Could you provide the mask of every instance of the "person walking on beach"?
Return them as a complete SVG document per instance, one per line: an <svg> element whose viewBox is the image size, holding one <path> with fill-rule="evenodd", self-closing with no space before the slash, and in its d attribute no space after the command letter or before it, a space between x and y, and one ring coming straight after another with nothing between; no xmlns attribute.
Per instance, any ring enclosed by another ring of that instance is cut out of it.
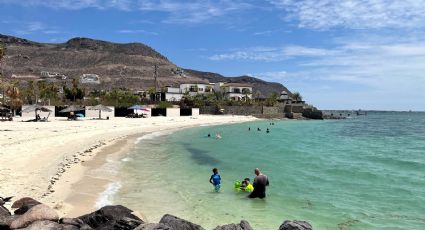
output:
<svg viewBox="0 0 425 230"><path fill-rule="evenodd" d="M213 172L213 176L212 174L209 180L210 183L213 184L215 191L215 192L219 192L220 191L221 183L221 177L218 172L218 169L217 168L213 168L212 170Z"/></svg>
<svg viewBox="0 0 425 230"><path fill-rule="evenodd" d="M253 183L254 190L252 192L248 197L251 198L260 198L262 199L266 197L266 186L270 185L269 184L269 181L267 176L261 173L260 169L256 167L255 172L256 176Z"/></svg>

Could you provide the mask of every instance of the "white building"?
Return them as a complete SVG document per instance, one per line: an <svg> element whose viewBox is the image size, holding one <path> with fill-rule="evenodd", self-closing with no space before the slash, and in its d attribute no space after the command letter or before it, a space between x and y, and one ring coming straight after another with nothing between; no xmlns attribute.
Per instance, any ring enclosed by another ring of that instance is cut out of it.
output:
<svg viewBox="0 0 425 230"><path fill-rule="evenodd" d="M181 93L186 94L184 93L189 93L190 96L193 96L197 94L211 93L213 92L214 84L215 83L208 84L210 83L193 83L191 84L182 84L180 85L180 89Z"/></svg>
<svg viewBox="0 0 425 230"><path fill-rule="evenodd" d="M80 76L80 83L85 84L100 84L100 77L96 74L84 74Z"/></svg>
<svg viewBox="0 0 425 230"><path fill-rule="evenodd" d="M220 92L224 92L227 99L238 101L244 101L248 99L252 99L252 86L247 84L239 83L216 83L215 86L215 91Z"/></svg>
<svg viewBox="0 0 425 230"><path fill-rule="evenodd" d="M41 71L41 77L44 78L53 78L65 80L67 79L67 76L63 74L55 72L53 72Z"/></svg>
<svg viewBox="0 0 425 230"><path fill-rule="evenodd" d="M187 84L182 84L178 87L167 86L165 92L160 93L162 101L180 101L186 93L190 95L190 96L194 96L198 94L208 94L216 92L225 92L226 98L233 100L239 101L253 98L252 97L252 86L247 84L235 83L185 83Z"/></svg>

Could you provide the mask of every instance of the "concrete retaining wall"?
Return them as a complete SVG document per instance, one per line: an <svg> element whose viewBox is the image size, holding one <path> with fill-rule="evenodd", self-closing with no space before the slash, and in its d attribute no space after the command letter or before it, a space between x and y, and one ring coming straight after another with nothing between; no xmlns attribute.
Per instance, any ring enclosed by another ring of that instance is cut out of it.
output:
<svg viewBox="0 0 425 230"><path fill-rule="evenodd" d="M199 116L200 112L200 109L198 108L192 108L192 116Z"/></svg>
<svg viewBox="0 0 425 230"><path fill-rule="evenodd" d="M180 108L167 108L166 111L166 116L169 117L179 117L180 115Z"/></svg>
<svg viewBox="0 0 425 230"><path fill-rule="evenodd" d="M89 110L94 106L86 106L85 113L86 117L89 118L99 118L99 110ZM115 117L115 107L113 106L107 106L107 107L113 110L111 112L101 111L101 118L107 118L107 117L111 118Z"/></svg>

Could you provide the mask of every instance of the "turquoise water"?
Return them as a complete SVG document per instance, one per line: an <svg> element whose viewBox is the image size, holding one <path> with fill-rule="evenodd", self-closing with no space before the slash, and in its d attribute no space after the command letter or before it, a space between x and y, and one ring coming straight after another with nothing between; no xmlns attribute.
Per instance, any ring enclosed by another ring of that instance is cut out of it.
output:
<svg viewBox="0 0 425 230"><path fill-rule="evenodd" d="M202 225L209 229L221 224L239 222L241 218L248 220L255 229L276 229L285 219L297 219L310 221L315 229L425 229L425 113L370 113L365 117L343 120L319 121L274 121L275 125L269 126L270 121L265 121L213 127L200 127L179 131L167 136L149 136L139 142L130 154L125 158L120 172L121 188L114 196L114 203L119 203L141 211L151 221L158 221L163 214L170 213ZM256 166L269 176L270 185L267 191L268 197L264 200L248 200L245 193L237 193L232 189L234 181L249 176L252 180ZM212 186L208 182L213 167L219 168L222 179L222 191L214 194ZM213 134L219 131L223 138L219 140L205 137L209 133ZM272 130L268 135L265 131L267 126ZM257 126L261 128L261 132L256 131Z"/></svg>

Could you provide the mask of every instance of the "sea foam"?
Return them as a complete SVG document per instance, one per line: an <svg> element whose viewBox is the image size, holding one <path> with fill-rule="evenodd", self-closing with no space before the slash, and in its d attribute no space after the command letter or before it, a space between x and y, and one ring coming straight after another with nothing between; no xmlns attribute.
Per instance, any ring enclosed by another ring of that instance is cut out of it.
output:
<svg viewBox="0 0 425 230"><path fill-rule="evenodd" d="M109 183L107 187L99 196L96 201L96 208L98 209L107 205L112 205L113 203L113 196L118 192L121 187L121 183L117 181L118 182L113 182Z"/></svg>

